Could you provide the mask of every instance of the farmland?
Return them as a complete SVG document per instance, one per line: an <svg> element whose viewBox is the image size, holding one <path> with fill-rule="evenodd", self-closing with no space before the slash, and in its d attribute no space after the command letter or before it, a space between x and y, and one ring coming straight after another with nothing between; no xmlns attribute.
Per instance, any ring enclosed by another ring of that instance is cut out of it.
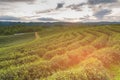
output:
<svg viewBox="0 0 120 80"><path fill-rule="evenodd" d="M70 26L66 25L68 26L61 26L63 27L57 26L58 27L41 28L36 32L29 32L21 34L3 35L3 33L0 37L0 80L120 80L120 25L110 25L88 26ZM36 37L37 34L37 39Z"/></svg>

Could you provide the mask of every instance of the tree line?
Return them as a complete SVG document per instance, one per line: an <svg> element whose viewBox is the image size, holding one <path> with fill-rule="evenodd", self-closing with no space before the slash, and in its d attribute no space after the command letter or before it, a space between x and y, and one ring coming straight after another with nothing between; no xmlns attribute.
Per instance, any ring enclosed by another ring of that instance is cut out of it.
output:
<svg viewBox="0 0 120 80"><path fill-rule="evenodd" d="M20 33L32 32L39 31L43 28L40 26L25 26L21 25L23 26L17 25L13 26L0 27L0 35L10 35Z"/></svg>

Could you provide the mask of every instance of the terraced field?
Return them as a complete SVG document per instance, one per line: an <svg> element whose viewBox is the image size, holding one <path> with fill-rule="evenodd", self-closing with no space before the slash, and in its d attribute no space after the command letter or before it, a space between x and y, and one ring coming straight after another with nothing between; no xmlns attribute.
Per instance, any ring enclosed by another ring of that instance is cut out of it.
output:
<svg viewBox="0 0 120 80"><path fill-rule="evenodd" d="M77 27L73 26L75 27L60 27L54 28L52 27L48 29L44 29L43 31L39 32L31 33L30 32L31 36L26 37L24 33L21 38L11 37L8 36L7 38L1 37L0 38L0 80L120 80L120 26L113 26L83 27ZM4 42L4 39L8 41ZM37 38L34 37L37 36Z"/></svg>

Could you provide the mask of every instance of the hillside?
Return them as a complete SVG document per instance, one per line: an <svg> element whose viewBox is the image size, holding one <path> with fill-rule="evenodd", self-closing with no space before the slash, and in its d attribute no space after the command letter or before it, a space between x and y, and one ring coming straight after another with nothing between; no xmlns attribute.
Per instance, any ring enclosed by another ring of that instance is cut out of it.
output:
<svg viewBox="0 0 120 80"><path fill-rule="evenodd" d="M88 26L84 27L80 26L68 26L58 27L60 26L54 27L44 28L40 29L40 31L34 33L34 32L25 33L21 35L14 35L0 36L0 80L120 80L120 26L118 25L100 25L98 26L94 25L90 27Z"/></svg>

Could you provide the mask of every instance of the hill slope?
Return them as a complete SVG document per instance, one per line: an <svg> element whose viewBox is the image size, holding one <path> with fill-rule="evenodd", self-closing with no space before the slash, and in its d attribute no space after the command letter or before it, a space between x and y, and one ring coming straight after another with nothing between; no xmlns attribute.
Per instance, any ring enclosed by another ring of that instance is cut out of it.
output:
<svg viewBox="0 0 120 80"><path fill-rule="evenodd" d="M31 33L32 37L32 41L31 39L29 43L25 43L29 41L24 41L25 37L29 40L30 37L26 37L25 35L22 36L23 42L21 43L25 45L18 44L20 40L19 37L17 41L16 37L14 37L0 38L2 46L0 47L2 47L0 51L0 80L37 80L35 79L42 80L119 80L120 78L120 27L118 26L111 26L87 27L79 27L75 26L73 27L53 27L47 28L35 34L40 37L36 39L34 37L34 33ZM11 44L13 43L15 44L14 45L10 45L9 48L4 46L4 45ZM11 38L15 40L11 42L9 42L9 41ZM4 43L3 43L5 38L5 40L8 40ZM13 42L19 41L16 43Z"/></svg>

